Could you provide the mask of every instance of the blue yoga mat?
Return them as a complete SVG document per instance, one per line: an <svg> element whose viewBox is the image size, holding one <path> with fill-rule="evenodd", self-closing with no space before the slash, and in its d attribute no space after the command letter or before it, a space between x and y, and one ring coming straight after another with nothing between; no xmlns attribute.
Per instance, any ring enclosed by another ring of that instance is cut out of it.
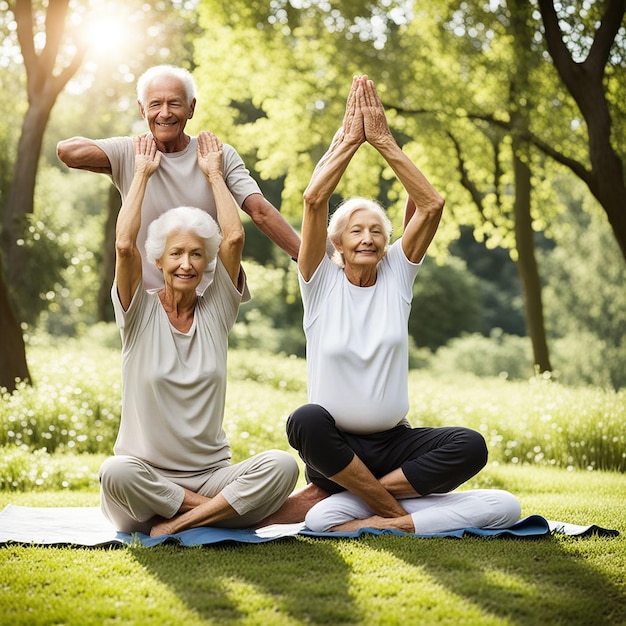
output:
<svg viewBox="0 0 626 626"><path fill-rule="evenodd" d="M583 526L548 520L538 514L525 517L509 528L496 530L469 528L444 533L426 534L409 534L393 530L362 529L354 532L312 532L302 524L279 524L257 529L229 529L213 527L203 527L154 538L140 533L128 534L118 532L103 516L98 507L27 507L8 505L0 513L0 544L47 545L66 545L92 547L135 545L151 547L166 543L173 543L184 547L233 543L237 544L260 543L299 536L336 539L347 538L356 538L366 535L392 535L416 538L448 537L460 539L467 537L538 538L559 535L586 537L593 535L608 536L618 536L619 531L592 525Z"/></svg>

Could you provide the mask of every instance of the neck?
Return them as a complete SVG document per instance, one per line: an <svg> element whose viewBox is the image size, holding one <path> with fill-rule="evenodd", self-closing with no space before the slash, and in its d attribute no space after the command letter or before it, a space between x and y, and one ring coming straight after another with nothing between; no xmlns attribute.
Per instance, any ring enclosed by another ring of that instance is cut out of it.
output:
<svg viewBox="0 0 626 626"><path fill-rule="evenodd" d="M195 291L191 292L178 292L166 287L158 293L161 302L166 312L175 317L188 317L193 314L197 301L197 295Z"/></svg>
<svg viewBox="0 0 626 626"><path fill-rule="evenodd" d="M361 287L371 287L376 283L377 271L377 267L373 266L363 267L346 265L344 268L344 272L349 282L354 285Z"/></svg>
<svg viewBox="0 0 626 626"><path fill-rule="evenodd" d="M170 142L166 143L157 141L157 147L161 153L171 153L180 152L184 150L189 144L191 139L189 135L184 134L174 142Z"/></svg>

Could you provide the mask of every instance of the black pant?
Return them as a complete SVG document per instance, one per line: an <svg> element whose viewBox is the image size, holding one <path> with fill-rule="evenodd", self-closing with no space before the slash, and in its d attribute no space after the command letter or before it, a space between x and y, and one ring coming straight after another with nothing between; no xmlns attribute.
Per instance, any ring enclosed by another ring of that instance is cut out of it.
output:
<svg viewBox="0 0 626 626"><path fill-rule="evenodd" d="M407 425L401 425L386 431L367 435L359 435L342 432L337 428L334 418L322 406L308 403L294 411L287 420L287 434L290 445L298 451L306 466L306 479L331 494L346 490L328 478L346 468L356 454L378 479L400 467L417 494L443 493L451 491L479 472L487 463L487 449L485 441L480 433L464 427L412 428Z"/></svg>

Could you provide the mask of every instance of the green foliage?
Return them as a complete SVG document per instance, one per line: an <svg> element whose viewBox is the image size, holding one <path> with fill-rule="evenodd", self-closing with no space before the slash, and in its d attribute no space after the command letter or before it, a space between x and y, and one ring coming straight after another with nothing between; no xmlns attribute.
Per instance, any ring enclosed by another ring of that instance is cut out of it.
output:
<svg viewBox="0 0 626 626"><path fill-rule="evenodd" d="M505 334L499 329L493 329L488 337L475 333L453 339L447 344L439 348L432 359L432 370L437 373L456 372L470 373L480 377L497 377L509 380L528 380L533 374L532 358L530 342L528 338Z"/></svg>
<svg viewBox="0 0 626 626"><path fill-rule="evenodd" d="M0 412L0 446L13 445L33 450L44 448L49 453L67 451L79 453L111 451L116 436L120 412L120 389L119 354L114 350L89 342L82 343L77 340L52 340L45 345L37 345L37 338L32 338L29 359L35 384L31 386L21 383L13 394L3 391Z"/></svg>
<svg viewBox="0 0 626 626"><path fill-rule="evenodd" d="M450 360L450 368L436 354L432 374L427 370L411 371L409 377L411 411L408 417L413 425L465 425L483 432L488 442L491 459L502 463L529 463L561 467L626 471L626 435L623 428L626 412L625 393L592 388L570 388L548 379L537 377L517 382L492 377L480 378L466 374ZM120 395L120 359L113 325L99 325L89 337L43 344L37 337L31 339L29 353L36 385L32 388L21 384L13 394L4 393L0 410L0 446L21 451L7 456L5 487L16 482L31 480L30 473L24 474L25 460L31 452L38 451L32 480L37 481L49 455L65 452L110 455L119 425ZM289 449L284 430L286 418L293 410L307 401L305 360L298 358L248 350L231 350L229 357L229 379L224 427L232 443L234 459L241 460L265 448ZM39 485L42 489L56 488L57 473Z"/></svg>
<svg viewBox="0 0 626 626"><path fill-rule="evenodd" d="M558 467L626 471L626 433L623 426L626 419L626 391L615 392L591 387L574 388L563 386L547 376L536 376L525 382L506 382L500 379L463 376L454 370L433 379L428 375L410 379L410 406L409 419L414 426L424 425L441 426L452 424L465 425L481 432L486 438L491 460L503 463L545 465Z"/></svg>
<svg viewBox="0 0 626 626"><path fill-rule="evenodd" d="M595 203L586 201L580 185L567 177L557 180L557 186L568 208L569 219L556 236L557 246L543 258L542 265L545 269L546 285L544 296L547 326L553 339L553 364L562 381L573 384L589 384L619 388L626 387L626 267L620 260L621 253L605 217Z"/></svg>
<svg viewBox="0 0 626 626"><path fill-rule="evenodd" d="M456 257L448 257L444 265L439 265L431 259L426 258L413 287L414 300L409 320L409 332L417 345L434 350L447 343L450 339L467 332L477 331L482 307L480 286L478 280L468 270L464 262Z"/></svg>
<svg viewBox="0 0 626 626"><path fill-rule="evenodd" d="M267 265L263 266L248 259L244 264L252 299L241 306L238 318L229 338L229 345L234 348L258 349L273 353L283 353L304 356L305 340L302 328L302 306L295 263L289 261L290 265L286 267Z"/></svg>
<svg viewBox="0 0 626 626"><path fill-rule="evenodd" d="M104 459L103 455L76 454L67 452L61 454L51 455L43 448L34 450L14 445L9 445L0 448L0 491L27 492L50 490L72 490L93 489L98 487L98 468Z"/></svg>

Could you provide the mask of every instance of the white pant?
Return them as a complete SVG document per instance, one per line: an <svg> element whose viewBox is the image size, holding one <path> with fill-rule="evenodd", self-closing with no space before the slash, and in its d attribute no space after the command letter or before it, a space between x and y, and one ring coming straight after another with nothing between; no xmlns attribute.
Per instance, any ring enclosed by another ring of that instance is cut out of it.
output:
<svg viewBox="0 0 626 626"><path fill-rule="evenodd" d="M235 518L225 520L215 525L224 527L241 528L251 526L278 510L293 490L298 476L298 467L294 458L285 451L271 450L256 455L239 463L216 468L192 475L165 471L154 467L135 457L121 455L107 458L100 469L101 495L101 508L106 518L119 530L126 533L139 532L149 534L155 515L168 519L174 516L179 510L184 498L184 488L207 497L213 497L221 493L238 514Z"/></svg>
<svg viewBox="0 0 626 626"><path fill-rule="evenodd" d="M507 491L492 489L484 489L438 494L400 500L401 505L412 517L416 534L431 534L469 528L497 529L509 527L520 519L521 507L517 498ZM305 519L306 527L315 532L325 532L337 525L356 519L364 519L377 514L357 496L347 491L334 494L316 504L308 512Z"/></svg>

